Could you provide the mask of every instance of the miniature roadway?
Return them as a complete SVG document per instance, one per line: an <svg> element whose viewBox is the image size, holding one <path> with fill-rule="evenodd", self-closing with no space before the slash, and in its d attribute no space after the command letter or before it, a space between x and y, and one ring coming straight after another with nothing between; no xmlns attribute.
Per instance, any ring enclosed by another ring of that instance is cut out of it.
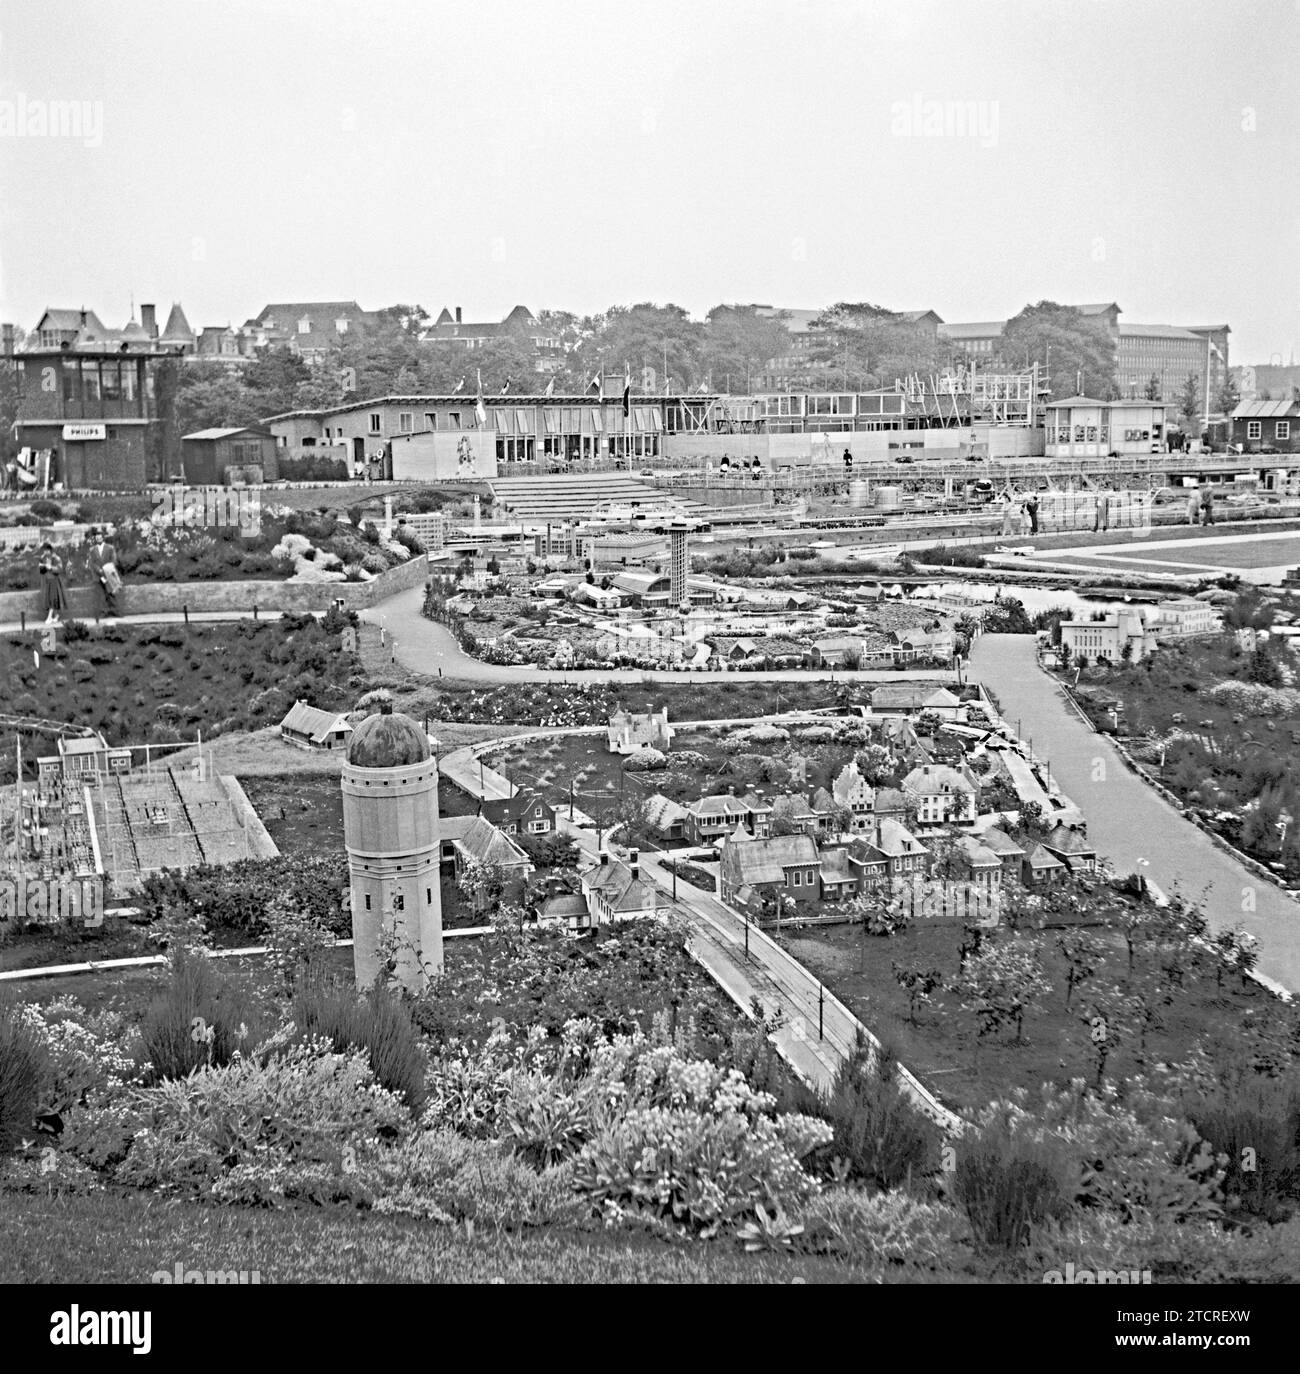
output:
<svg viewBox="0 0 1300 1374"><path fill-rule="evenodd" d="M685 911L691 930L689 952L747 1016L760 1009L765 1020L778 1023L770 1038L778 1051L807 1084L827 1090L861 1035L874 1048L880 1045L875 1036L801 964L744 917L715 896L675 877L664 865L661 852L642 850L638 858L642 875ZM439 773L472 796L488 799L508 798L515 791L509 778L483 764L478 755L504 744L514 744L530 736L508 736L455 750L439 760ZM960 1133L965 1123L942 1105L912 1074L900 1065L900 1083L918 1108L951 1136ZM573 838L588 859L598 858L600 833L588 815L557 806L557 831ZM540 732L537 737L548 738L558 734L591 734L592 726Z"/></svg>
<svg viewBox="0 0 1300 1374"><path fill-rule="evenodd" d="M972 648L970 676L995 694L1004 720L1019 721L1020 736L1040 741L1036 752L1049 761L1052 777L1087 816L1089 840L1118 873L1142 873L1164 891L1195 901L1204 899L1205 914L1213 930L1240 925L1259 940L1258 973L1289 991L1300 989L1300 904L1286 891L1255 873L1214 842L1130 767L1113 742L1081 717L1055 680L1038 665L1034 637L986 634L977 638Z"/></svg>

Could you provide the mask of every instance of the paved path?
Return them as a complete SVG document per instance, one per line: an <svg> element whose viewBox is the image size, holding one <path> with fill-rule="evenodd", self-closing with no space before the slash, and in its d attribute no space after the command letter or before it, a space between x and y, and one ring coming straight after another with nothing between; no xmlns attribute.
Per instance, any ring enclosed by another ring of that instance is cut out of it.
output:
<svg viewBox="0 0 1300 1374"><path fill-rule="evenodd" d="M1195 900L1204 897L1206 915L1214 928L1242 925L1260 940L1259 972L1291 991L1300 990L1300 904L1221 849L1128 767L1113 743L1081 719L1054 680L1037 666L1034 639L1030 636L983 635L976 641L972 655L972 676L994 691L1005 719L1022 721L1022 735L1033 738L1035 753L1049 762L1053 778L1086 815L1089 837L1118 873L1143 872L1162 890Z"/></svg>
<svg viewBox="0 0 1300 1374"><path fill-rule="evenodd" d="M362 617L383 627L396 641L396 657L406 668L428 675L490 683L553 681L596 682L687 681L691 682L760 680L805 682L832 680L890 684L912 680L936 683L956 682L956 673L949 669L818 672L799 670L779 670L744 672L656 672L638 669L552 670L531 665L492 665L466 655L447 628L422 616L423 589L416 588L401 592L361 612Z"/></svg>

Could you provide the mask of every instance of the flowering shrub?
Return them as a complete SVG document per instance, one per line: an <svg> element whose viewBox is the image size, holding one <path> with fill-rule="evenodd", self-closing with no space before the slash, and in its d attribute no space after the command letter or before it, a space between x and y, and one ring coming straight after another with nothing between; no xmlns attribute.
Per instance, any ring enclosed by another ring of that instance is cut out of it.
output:
<svg viewBox="0 0 1300 1374"><path fill-rule="evenodd" d="M121 1017L113 1013L88 1014L74 999L66 996L43 1007L28 1003L17 1010L16 1015L42 1042L49 1065L45 1105L60 1114L86 1102L92 1094L115 1094L139 1075L133 1055L120 1040L123 1035Z"/></svg>
<svg viewBox="0 0 1300 1374"><path fill-rule="evenodd" d="M577 1119L591 1132L577 1156L576 1185L600 1205L610 1223L627 1214L652 1217L681 1229L708 1235L766 1203L785 1208L816 1192L817 1184L799 1163L811 1150L831 1140L827 1124L798 1114L774 1115L775 1097L753 1091L738 1071L685 1059L671 1046L650 1047L641 1034L584 1047L589 1058L573 1115L565 1124L571 1144ZM517 1122L538 1119L534 1098L532 1118L511 1115L520 1099L517 1089L503 1111L518 1144L524 1144ZM566 1027L565 1054L579 1048L591 1025L575 1022ZM553 1126L555 1114L542 1118Z"/></svg>
<svg viewBox="0 0 1300 1374"><path fill-rule="evenodd" d="M631 771L647 771L661 769L667 766L667 756L662 752L653 748L645 748L637 751L628 758L626 766Z"/></svg>
<svg viewBox="0 0 1300 1374"><path fill-rule="evenodd" d="M1128 1219L1145 1213L1177 1220L1214 1218L1220 1214L1221 1162L1170 1100L1150 1090L1140 1079L1127 1084L1123 1102L1114 1084L1106 1082L1098 1093L1086 1091L1083 1080L1077 1080L1062 1090L1045 1084L1034 1102L1023 1087L987 1107L977 1120L982 1128L993 1127L1013 1140L1060 1142L1076 1163L1074 1201L1083 1206L1105 1209Z"/></svg>
<svg viewBox="0 0 1300 1374"><path fill-rule="evenodd" d="M266 1168L268 1199L285 1180L276 1170L287 1163L325 1165L346 1174L364 1158L374 1158L384 1140L397 1141L410 1124L403 1102L377 1084L364 1054L335 1054L322 1042L309 1042L273 1055L266 1063L239 1057L223 1068L200 1069L184 1080L172 1080L135 1094L135 1109L142 1122L125 1160L115 1171L117 1182L158 1189L195 1188L205 1193L226 1171L242 1164ZM245 1201L256 1180L247 1171L231 1185Z"/></svg>
<svg viewBox="0 0 1300 1374"><path fill-rule="evenodd" d="M504 1071L513 1058L506 1037L502 1034L491 1037L483 1049L473 1054L465 1047L445 1054L432 1064L426 1081L427 1103L421 1122L424 1129L448 1128L471 1139L492 1137L496 1131L499 1111L511 1085Z"/></svg>
<svg viewBox="0 0 1300 1374"><path fill-rule="evenodd" d="M285 994L291 994L300 976L314 965L318 966L334 945L334 936L323 920L298 900L297 893L284 892L272 898L265 910L266 932L264 939L269 952L270 965L280 977Z"/></svg>
<svg viewBox="0 0 1300 1374"><path fill-rule="evenodd" d="M551 1224L572 1224L591 1212L590 1204L574 1194L571 1163L536 1171L500 1143L468 1140L452 1132L430 1130L387 1152L365 1170L375 1212L401 1214L439 1221L469 1221L487 1226L511 1228Z"/></svg>
<svg viewBox="0 0 1300 1374"><path fill-rule="evenodd" d="M797 1245L806 1252L835 1255L856 1263L873 1262L944 1266L956 1242L966 1229L963 1218L951 1207L920 1202L901 1189L879 1194L848 1188L831 1188L808 1200L798 1218L804 1229Z"/></svg>

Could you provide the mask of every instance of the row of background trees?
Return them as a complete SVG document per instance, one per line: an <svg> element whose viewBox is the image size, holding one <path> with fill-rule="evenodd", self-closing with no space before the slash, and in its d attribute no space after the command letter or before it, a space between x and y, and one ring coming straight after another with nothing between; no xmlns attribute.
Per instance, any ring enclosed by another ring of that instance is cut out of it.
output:
<svg viewBox="0 0 1300 1374"><path fill-rule="evenodd" d="M642 302L584 316L561 310L544 310L537 316L540 332L522 323L472 351L418 342L431 317L420 305L398 303L350 330L324 362L309 366L285 347L270 349L238 372L219 362L193 362L181 369L176 418L182 433L210 426L243 425L285 410L323 408L354 396L475 392L480 372L485 393L541 388L531 333L557 338L561 348L554 389L560 394L581 392L597 373L621 375L628 369L639 391L643 368L653 368L656 388L680 392L704 388L742 394L756 389L769 361L791 352L791 337L786 318L760 315L753 306L717 305L698 321L679 305ZM933 329L869 302L838 302L816 316L800 355L803 374L812 389L858 391L890 386L913 373L930 374L959 359ZM1115 344L1101 323L1068 306L1041 300L1007 321L999 354L987 363L1012 370L1050 363L1053 395L1058 399L1078 392L1103 398L1118 395ZM18 399L12 369L0 367L0 442L10 446ZM1199 381L1187 378L1177 403L1185 418L1199 415ZM1238 396L1229 382L1215 407L1230 411Z"/></svg>
<svg viewBox="0 0 1300 1374"><path fill-rule="evenodd" d="M717 305L698 321L680 306L645 303L614 306L592 317L548 309L536 316L540 331L519 325L471 352L445 345L420 344L418 335L431 321L422 306L402 304L380 311L372 322L352 328L324 362L309 367L285 348L273 349L237 374L218 363L186 366L177 405L182 432L215 425L241 425L284 410L326 407L357 395L475 393L480 373L485 394L498 394L507 383L516 391L535 391L543 386L529 334L558 338L562 350L554 377L556 393L581 393L596 374L632 376L634 390L641 390L642 368L654 369L657 390L667 386L675 393L706 388L742 394L756 389L769 361L791 351L791 335L785 318L759 315L753 306ZM839 302L817 316L800 359L810 388L857 391L889 386L913 373L933 374L954 360L949 345L930 329L871 303ZM1011 369L1050 359L1056 395L1074 395L1079 374L1087 394L1112 395L1116 390L1114 345L1102 328L1072 308L1040 301L1007 323L1001 362Z"/></svg>

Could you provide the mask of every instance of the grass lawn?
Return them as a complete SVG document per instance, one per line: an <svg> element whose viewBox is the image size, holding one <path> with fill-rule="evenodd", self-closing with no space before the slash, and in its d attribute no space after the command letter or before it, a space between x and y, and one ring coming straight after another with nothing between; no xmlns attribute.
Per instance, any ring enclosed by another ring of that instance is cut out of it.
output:
<svg viewBox="0 0 1300 1374"><path fill-rule="evenodd" d="M827 927L784 940L787 947L878 1035L895 1046L901 1058L945 1103L960 1111L972 1111L1017 1085L1034 1089L1043 1082L1095 1077L1089 1030L1080 1017L1078 1004L1088 996L1088 982L1076 989L1070 1011L1065 1008L1065 963L1055 945L1057 931L1036 932L1030 935L1053 987L1040 1009L1025 1018L1024 1043L1017 1045L1010 1029L978 1045L976 1016L962 1009L963 995L947 986L958 978L960 928L921 921L892 938L862 936L860 927ZM1121 1082L1168 1060L1183 1060L1200 1037L1241 1041L1244 1020L1265 1017L1282 1005L1261 989L1226 976L1219 992L1213 971L1189 983L1164 1015L1165 1027L1150 1033L1144 1055L1133 1038L1107 1063L1106 1076ZM891 962L939 968L946 984L909 1024L907 998L893 976ZM1108 951L1094 983L1119 983L1128 977L1125 943L1118 931L1093 929ZM1156 959L1139 947L1134 971L1140 976L1151 971Z"/></svg>
<svg viewBox="0 0 1300 1374"><path fill-rule="evenodd" d="M356 655L342 651L340 635L328 633L313 617L287 617L280 620L153 625L113 624L61 634L57 651L33 657L37 633L0 638L0 679L4 711L95 728L113 745L192 741L199 729L206 740L227 730L246 730L279 721L298 696L326 709L344 709L366 686ZM10 728L0 729L0 785L14 779L15 735ZM29 735L23 750L34 777L34 749ZM53 745L46 737L40 751Z"/></svg>
<svg viewBox="0 0 1300 1374"><path fill-rule="evenodd" d="M1198 576L1194 567L1181 568L1168 563L1163 563L1145 559L1114 558L1080 557L1068 555L1053 555L1052 562L1067 568L1073 567L1081 570L1108 572L1117 578L1126 574L1138 576L1159 577ZM1206 578L1214 576L1212 569L1206 568ZM1031 560L1026 566L1032 570L1033 564ZM1171 550L1170 557L1176 552Z"/></svg>
<svg viewBox="0 0 1300 1374"><path fill-rule="evenodd" d="M1151 562L1180 562L1248 569L1300 562L1300 536L1284 536L1275 539L1217 540L1213 543L1177 546L1159 552L1144 545L1135 545L1133 552L1139 554L1146 553Z"/></svg>
<svg viewBox="0 0 1300 1374"><path fill-rule="evenodd" d="M547 1283L586 1286L609 1283L819 1283L940 1281L924 1271L890 1266L856 1267L828 1259L746 1253L730 1242L670 1244L647 1235L548 1229L508 1233L479 1232L471 1239L462 1228L346 1210L257 1210L211 1207L134 1192L59 1196L10 1193L0 1200L0 1283L149 1283L152 1274L182 1264L188 1269L257 1271L263 1284L416 1283ZM942 1281L963 1281L963 1276L946 1274Z"/></svg>
<svg viewBox="0 0 1300 1374"><path fill-rule="evenodd" d="M343 847L343 812L340 779L342 752L332 755L333 769L300 773L285 773L247 778L240 784L281 852L338 853ZM295 755L307 757L302 751L292 750Z"/></svg>
<svg viewBox="0 0 1300 1374"><path fill-rule="evenodd" d="M484 757L486 762L521 786L538 789L555 806L567 805L572 782L576 807L594 815L591 808L615 804L622 792L629 796L661 792L679 803L727 790L732 785L741 793L756 784L762 791L804 790L821 786L829 788L834 777L862 746L801 741L796 728L789 743L753 746L745 752L788 767L792 755L797 754L806 762L806 781L800 785L788 783L778 769L779 783L749 775L747 763L735 772L733 757L720 747L730 730L678 730L670 752L689 751L705 757L705 768L665 769L650 771L624 769L624 756L608 753L604 733L586 736L557 736L548 741L508 745Z"/></svg>

